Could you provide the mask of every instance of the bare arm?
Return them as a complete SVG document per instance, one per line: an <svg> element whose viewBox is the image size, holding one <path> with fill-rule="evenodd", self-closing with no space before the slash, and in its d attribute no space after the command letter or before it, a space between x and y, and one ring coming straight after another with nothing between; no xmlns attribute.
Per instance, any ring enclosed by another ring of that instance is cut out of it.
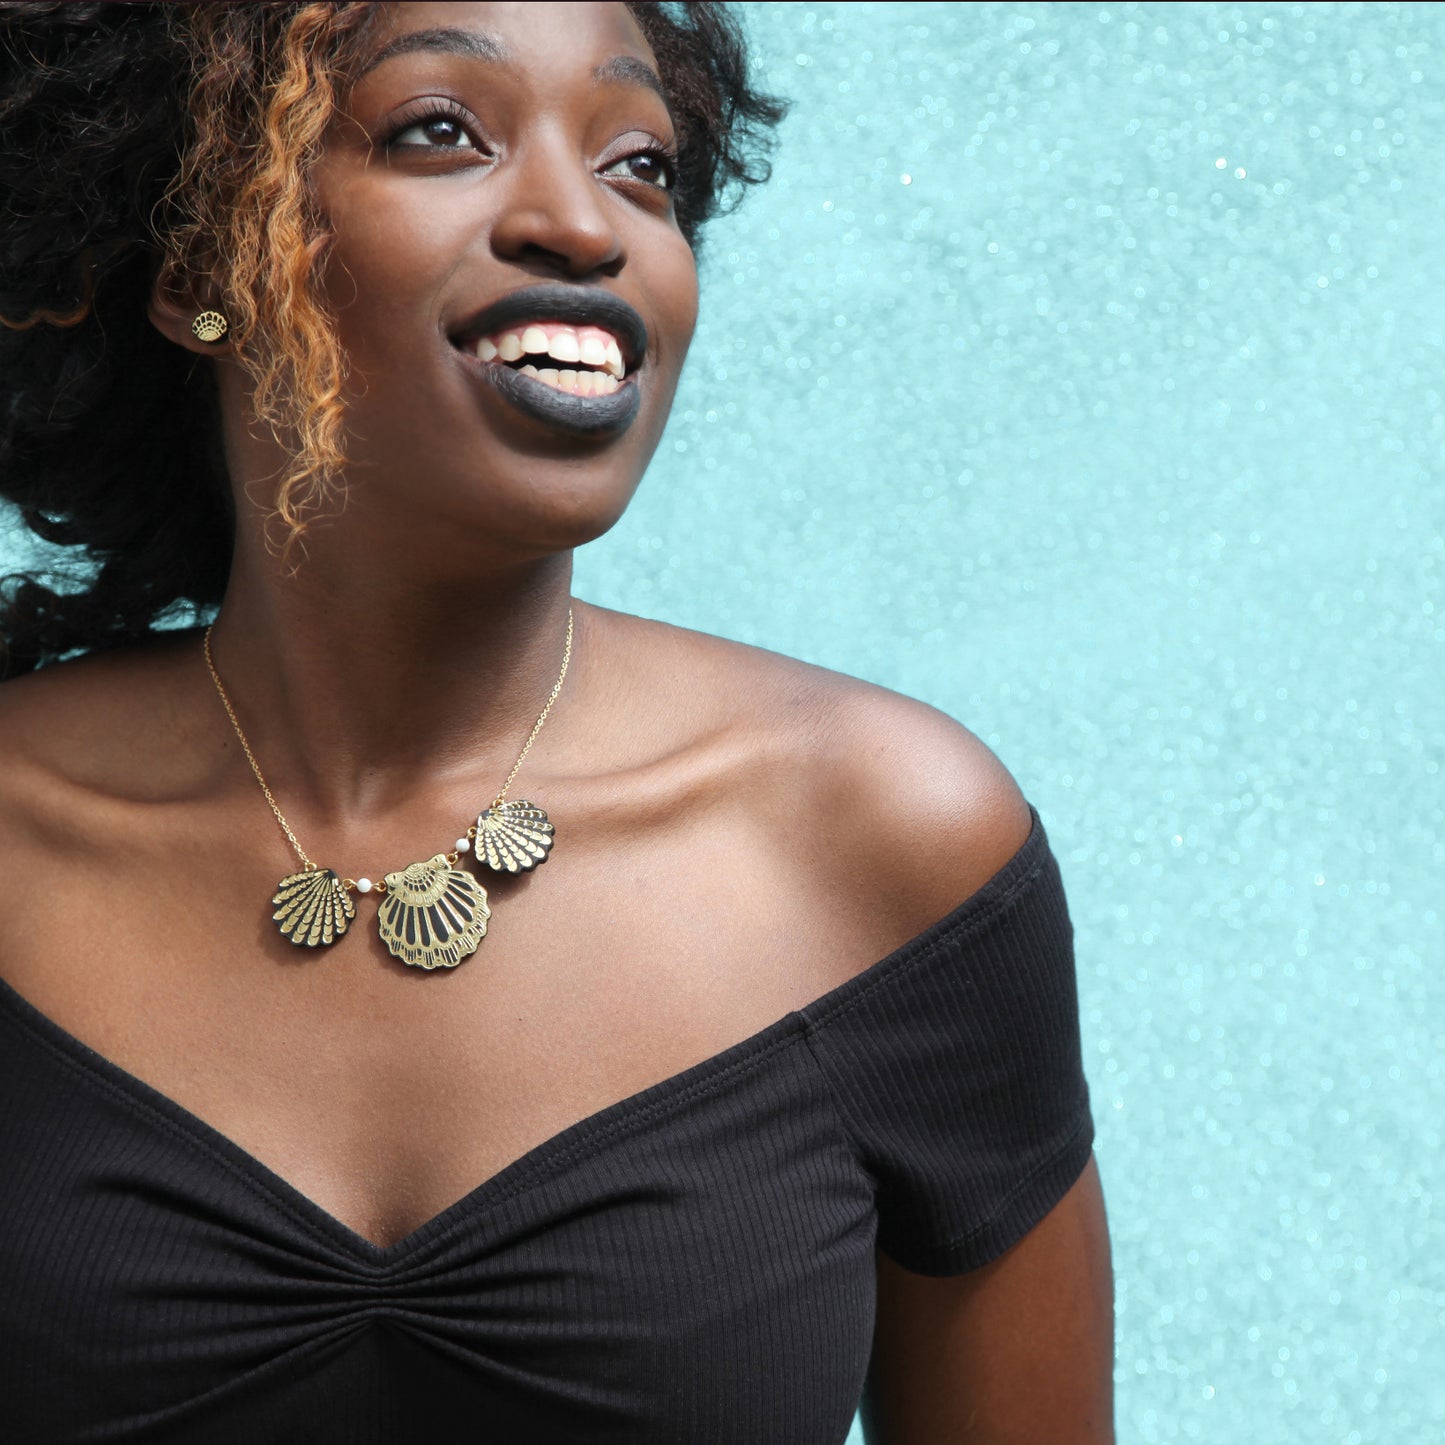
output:
<svg viewBox="0 0 1445 1445"><path fill-rule="evenodd" d="M936 1279L909 1272L880 1253L878 1310L873 1354L863 1401L865 1439L875 1445L1113 1445L1113 1280L1103 1195L1096 1163L1091 1158L1077 1182L1042 1221L998 1259L965 1275Z"/></svg>

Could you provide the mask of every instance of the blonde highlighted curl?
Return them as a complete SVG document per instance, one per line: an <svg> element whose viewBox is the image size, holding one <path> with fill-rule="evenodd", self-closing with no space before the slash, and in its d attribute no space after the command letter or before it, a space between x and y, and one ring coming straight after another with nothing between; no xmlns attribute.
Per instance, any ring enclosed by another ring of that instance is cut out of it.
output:
<svg viewBox="0 0 1445 1445"><path fill-rule="evenodd" d="M210 278L218 281L234 354L252 381L254 416L281 441L291 458L273 501L289 549L334 497L345 465L344 356L318 284L331 237L313 199L310 181L348 69L357 57L375 7L362 2L263 5L197 4L179 10L174 30L191 57L192 75L188 107L193 135L158 211L158 232L163 251L162 283L177 293L194 292ZM254 18L236 12L270 10L257 47Z"/></svg>

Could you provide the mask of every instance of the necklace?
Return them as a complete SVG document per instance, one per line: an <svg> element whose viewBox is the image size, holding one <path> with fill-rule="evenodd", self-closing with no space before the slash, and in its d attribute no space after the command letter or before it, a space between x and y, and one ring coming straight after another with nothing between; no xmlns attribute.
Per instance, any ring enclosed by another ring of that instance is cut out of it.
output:
<svg viewBox="0 0 1445 1445"><path fill-rule="evenodd" d="M507 793L556 702L567 674L573 642L573 614L569 607L563 660L557 680L521 751L495 798L448 850L386 875L377 884L365 877L345 877L310 860L281 811L263 775L213 661L210 639L214 624L206 629L203 648L207 667L257 783L303 869L282 879L273 898L273 920L290 943L307 947L328 946L346 933L357 912L352 895L379 894L378 931L389 952L406 963L428 969L454 967L473 953L484 935L491 915L486 891L473 875L456 865L469 852L494 872L520 873L546 861L556 832L545 811L526 800L508 801Z"/></svg>

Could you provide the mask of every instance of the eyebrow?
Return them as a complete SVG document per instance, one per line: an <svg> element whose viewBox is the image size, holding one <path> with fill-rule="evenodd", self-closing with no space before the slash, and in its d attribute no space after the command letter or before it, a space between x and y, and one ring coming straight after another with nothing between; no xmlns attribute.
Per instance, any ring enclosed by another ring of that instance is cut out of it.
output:
<svg viewBox="0 0 1445 1445"><path fill-rule="evenodd" d="M486 61L493 64L504 64L512 60L511 52L498 40L483 32L455 27L438 27L404 33L385 44L366 61L359 74L364 75L385 61L397 56L424 51L433 51Z"/></svg>
<svg viewBox="0 0 1445 1445"><path fill-rule="evenodd" d="M364 75L385 61L402 55L426 51L445 53L495 64L508 64L513 58L512 52L496 38L484 32L456 27L437 27L404 33L388 42L366 61L357 76ZM594 84L619 84L639 86L651 90L667 105L668 95L656 70L637 57L619 54L594 67L592 78Z"/></svg>
<svg viewBox="0 0 1445 1445"><path fill-rule="evenodd" d="M632 56L618 55L600 64L593 70L592 77L594 84L620 83L644 87L654 92L671 111L668 97L658 74L642 60Z"/></svg>

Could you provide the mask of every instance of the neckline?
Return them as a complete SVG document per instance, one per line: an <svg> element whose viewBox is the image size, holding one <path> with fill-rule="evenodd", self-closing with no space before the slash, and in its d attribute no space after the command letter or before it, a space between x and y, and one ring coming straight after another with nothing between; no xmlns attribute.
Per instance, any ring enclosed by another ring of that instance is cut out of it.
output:
<svg viewBox="0 0 1445 1445"><path fill-rule="evenodd" d="M957 933L983 924L1036 875L1048 846L1041 818L1030 802L1031 830L1021 847L990 879L948 914L848 980L722 1050L599 1109L543 1139L399 1239L385 1246L356 1231L216 1127L150 1084L101 1054L48 1016L0 975L0 1006L83 1079L121 1097L132 1110L147 1116L190 1147L211 1157L274 1207L278 1206L317 1240L351 1257L351 1263L384 1274L413 1261L472 1216L505 1203L538 1182L660 1114L725 1083L862 1002L873 991L934 954L940 944Z"/></svg>

